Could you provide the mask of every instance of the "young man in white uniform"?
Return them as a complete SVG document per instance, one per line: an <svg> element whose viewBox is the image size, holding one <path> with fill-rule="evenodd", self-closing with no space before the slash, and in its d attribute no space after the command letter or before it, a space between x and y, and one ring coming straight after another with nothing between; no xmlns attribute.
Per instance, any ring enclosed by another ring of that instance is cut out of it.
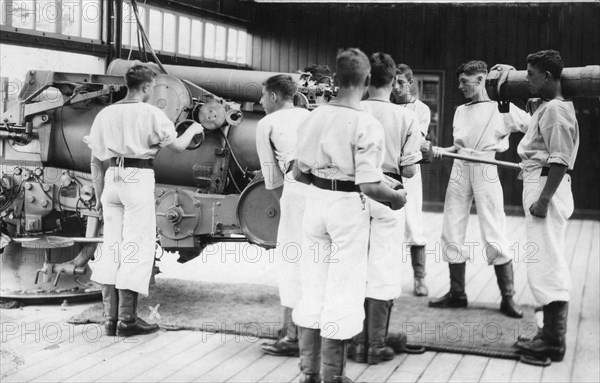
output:
<svg viewBox="0 0 600 383"><path fill-rule="evenodd" d="M298 167L293 170L295 178L311 185L308 189L303 226L304 230L302 262L302 295L298 305L293 312L293 318L299 329L301 382L320 382L320 372L324 382L349 382L344 376L348 340L361 331L363 325L365 292L367 276L367 257L370 222L370 206L363 194L380 201L391 202L393 209L400 209L406 202L405 191L395 191L383 183L384 177L381 167L384 153L384 133L381 124L367 112L361 110L360 102L369 85L370 62L362 51L352 48L337 54L335 81L339 87L336 100L313 111L298 132Z"/></svg>
<svg viewBox="0 0 600 383"><path fill-rule="evenodd" d="M160 109L147 103L152 94L155 83L155 74L148 68L142 65L134 65L124 74L129 92L122 101L104 108L96 117L86 141L91 149L91 168L98 209L103 208L104 241L94 263L92 279L102 285L106 334L111 335L127 336L151 333L158 330L158 325L147 323L137 316L137 294L147 295L154 261L156 237L153 159L162 146L177 152L184 151L195 135L204 131L200 124L193 124L178 138L173 124Z"/></svg>
<svg viewBox="0 0 600 383"><path fill-rule="evenodd" d="M362 331L354 338L349 350L349 356L357 362L362 363L376 364L384 360L391 360L394 356L394 350L385 343L393 301L401 295L401 258L398 254L398 247L397 235L404 232L404 209L395 212L378 202L369 199L371 215L371 226L369 242L367 286L365 304L365 318ZM385 175L402 182L402 175L411 176L416 172L417 163L422 157L420 149L422 139L416 115L412 112L389 101L395 79L396 67L392 57L384 53L375 53L370 57L371 71L371 82L369 88L369 98L361 102L361 107L375 117L383 125L385 138L385 154L382 168Z"/></svg>
<svg viewBox="0 0 600 383"><path fill-rule="evenodd" d="M502 298L500 311L510 317L520 318L523 314L513 301L514 290L512 258L505 232L505 217L503 199L503 193L496 166L459 160L455 160L446 193L444 208L442 235L442 250L444 258L449 263L450 275L450 291L442 297L429 302L430 308L467 307L467 297L465 293L465 274L466 262L473 256L483 255L489 264L494 266ZM524 131L530 117L522 110L511 104L510 113L500 113L496 102L490 100L485 89L485 81L487 74L487 65L482 61L470 61L461 65L457 71L460 89L466 98L471 99L469 103L459 106L455 112L453 126L454 145L447 148L438 148L433 157L439 158L441 152L452 152L485 158L494 158L496 153L505 151L508 147L508 137L511 132ZM473 198L475 201L484 248L477 247L475 255L464 243Z"/></svg>
<svg viewBox="0 0 600 383"><path fill-rule="evenodd" d="M426 271L425 273L426 255L425 250L426 240L424 232L422 207L423 203L423 195L421 169L419 165L416 172L412 178L404 178L404 186L409 197L405 209L405 220L404 245L410 246L411 260L414 276L414 282L413 295L418 296L428 296L428 291L425 281ZM414 86L414 77L411 68L405 64L398 64L396 72L396 84L392 95L393 102L415 113L419 123L419 130L423 140L427 136L431 117L430 109L427 105L415 97L411 91Z"/></svg>
<svg viewBox="0 0 600 383"><path fill-rule="evenodd" d="M535 262L526 263L529 286L538 304L543 305L543 329L531 340L524 340L517 342L517 346L527 354L539 359L544 363L548 357L551 361L562 361L566 350L566 335L571 283L569 268L564 255L567 220L573 212L574 208L570 174L575 162L579 145L579 129L573 102L563 99L560 80L564 64L558 51L548 50L530 54L527 58L527 79L531 92L542 97L539 104L532 117L528 130L518 146L518 152L523 161L524 169L522 173L523 185L523 206L526 218L527 241L539 246Z"/></svg>
<svg viewBox="0 0 600 383"><path fill-rule="evenodd" d="M278 270L279 291L281 304L284 308L284 330L287 334L276 342L260 346L266 353L277 356L298 356L297 330L291 319L292 311L299 301L300 295L300 266L299 257L302 253L301 249L302 239L302 222L304 211L305 197L308 186L295 180L292 173L293 163L296 157L297 132L302 122L310 113L307 109L293 107L293 97L296 92L296 85L291 77L286 75L278 75L268 78L263 85L261 102L267 115L257 123L256 144L266 189L272 191L280 201L280 219L277 238L276 259Z"/></svg>

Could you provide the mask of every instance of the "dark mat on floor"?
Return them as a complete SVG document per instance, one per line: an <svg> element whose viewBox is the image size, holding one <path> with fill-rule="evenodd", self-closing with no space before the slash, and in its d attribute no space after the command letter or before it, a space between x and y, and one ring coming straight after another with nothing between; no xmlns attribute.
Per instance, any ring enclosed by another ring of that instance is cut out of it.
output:
<svg viewBox="0 0 600 383"><path fill-rule="evenodd" d="M238 334L245 337L276 339L278 330L282 327L282 311L276 287L248 284L222 284L170 279L157 279L157 283L151 287L149 297L140 298L138 309L139 315L150 322L159 323L165 330L194 330ZM418 298L411 295L404 295L395 301L389 331L406 333L409 345L421 345L432 351L464 353L504 358L518 359L519 355L512 346L518 335L534 335L537 330L533 307L522 307L525 313L524 319L507 318L498 311L498 305L472 303L466 309L434 309L427 306L428 298ZM71 319L69 323L102 323L102 305L98 303Z"/></svg>

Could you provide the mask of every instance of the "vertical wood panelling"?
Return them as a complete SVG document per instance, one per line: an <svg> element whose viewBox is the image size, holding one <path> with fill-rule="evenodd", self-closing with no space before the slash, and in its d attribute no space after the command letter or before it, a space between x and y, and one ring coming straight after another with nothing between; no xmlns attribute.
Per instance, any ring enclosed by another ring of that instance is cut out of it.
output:
<svg viewBox="0 0 600 383"><path fill-rule="evenodd" d="M441 70L445 71L442 125L438 144L444 146L452 144L452 121L455 108L466 101L458 90L454 73L459 64L467 60L478 59L486 61L490 66L496 63L508 63L519 69L525 69L527 54L538 50L551 48L560 50L567 66L600 64L600 3L591 3L478 5L466 4L409 4L393 5L325 5L289 4L275 5L255 4L253 10L236 16L250 18L253 23L249 30L253 35L252 68L279 72L294 71L311 64L327 64L334 71L336 49L352 46L362 48L368 55L378 50L390 53L397 62L405 62L416 70ZM600 107L597 100L575 100L581 129L581 145L573 185L576 196L576 208L600 209L600 199L597 195L598 179L589 175L592 168L595 175L600 169L600 159L596 148L600 147ZM429 167L423 174L425 182L424 196L426 201L443 201L446 185L449 175L449 162ZM505 192L506 205L520 205L522 184L515 181L516 172L501 169L500 176ZM516 145L522 136L516 134L510 139L512 147L498 158L517 162Z"/></svg>

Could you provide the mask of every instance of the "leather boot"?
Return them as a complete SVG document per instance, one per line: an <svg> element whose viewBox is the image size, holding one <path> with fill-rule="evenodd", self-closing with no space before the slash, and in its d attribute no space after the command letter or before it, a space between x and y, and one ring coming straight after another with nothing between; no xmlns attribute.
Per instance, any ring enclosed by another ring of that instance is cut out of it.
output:
<svg viewBox="0 0 600 383"><path fill-rule="evenodd" d="M114 285L101 284L101 289L103 301L103 305L104 309L103 315L106 320L104 324L105 335L110 336L115 336L117 327L119 299L117 290Z"/></svg>
<svg viewBox="0 0 600 383"><path fill-rule="evenodd" d="M394 350L385 344L389 324L389 320L391 312L391 308L393 303L391 300L386 301L367 298L367 328L368 330L367 334L369 345L367 353L367 360L368 364L377 364L383 361L391 360L395 357Z"/></svg>
<svg viewBox="0 0 600 383"><path fill-rule="evenodd" d="M544 325L541 337L524 344L517 345L525 354L530 355L536 358L541 359L549 358L553 361L563 361L566 350L566 339L568 312L568 302L562 301L554 301L544 307Z"/></svg>
<svg viewBox="0 0 600 383"><path fill-rule="evenodd" d="M368 324L367 319L367 302L365 299L364 305L365 317L363 321L363 326L362 331L353 338L348 348L348 358L358 363L367 363L367 351L368 347L367 334L367 328Z"/></svg>
<svg viewBox="0 0 600 383"><path fill-rule="evenodd" d="M542 338L543 334L543 328L540 328L533 337L529 336L527 336L519 335L515 344L515 346L520 348L529 343L535 340L540 339Z"/></svg>
<svg viewBox="0 0 600 383"><path fill-rule="evenodd" d="M497 278L497 282L501 293L502 299L500 307L500 311L509 317L516 318L523 318L523 313L513 301L514 291L514 283L513 262L510 261L505 264L495 266L495 271Z"/></svg>
<svg viewBox="0 0 600 383"><path fill-rule="evenodd" d="M468 303L467 297L465 293L465 282L466 262L453 264L449 262L450 278L450 291L442 297L435 300L429 301L429 307L442 308L466 307Z"/></svg>
<svg viewBox="0 0 600 383"><path fill-rule="evenodd" d="M321 351L321 344L320 329L311 329L299 326L298 327L298 339L300 359L299 367L301 372L300 377L300 383L320 383Z"/></svg>
<svg viewBox="0 0 600 383"><path fill-rule="evenodd" d="M425 283L424 276L425 278L425 264L426 260L425 251L425 246L410 246L411 256L411 261L413 269L414 277L414 287L413 294L416 296L428 296L428 289Z"/></svg>
<svg viewBox="0 0 600 383"><path fill-rule="evenodd" d="M347 340L340 340L324 338L321 338L321 354L322 358L321 365L321 369L323 377L323 383L352 383L354 382L345 376L345 369L347 354Z"/></svg>
<svg viewBox="0 0 600 383"><path fill-rule="evenodd" d="M277 356L299 356L298 336L297 331L297 327L293 322L291 318L292 309L288 307L284 307L284 329L285 335L278 340L272 343L264 343L259 346L266 354Z"/></svg>
<svg viewBox="0 0 600 383"><path fill-rule="evenodd" d="M138 293L130 290L122 290L118 290L119 298L119 311L117 327L117 335L119 336L126 337L136 335L141 335L153 333L159 330L158 324L149 324L137 316L137 307Z"/></svg>

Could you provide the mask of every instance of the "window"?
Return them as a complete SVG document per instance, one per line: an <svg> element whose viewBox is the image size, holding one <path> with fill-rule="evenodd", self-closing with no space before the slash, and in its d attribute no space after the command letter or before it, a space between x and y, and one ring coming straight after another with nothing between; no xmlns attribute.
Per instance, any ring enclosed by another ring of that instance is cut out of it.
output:
<svg viewBox="0 0 600 383"><path fill-rule="evenodd" d="M201 57L203 56L203 38L204 32L203 30L204 26L202 22L198 20L192 20L191 36L190 39L191 41L190 56Z"/></svg>
<svg viewBox="0 0 600 383"><path fill-rule="evenodd" d="M215 26L213 23L207 22L205 25L204 53L204 57L212 59L215 58Z"/></svg>
<svg viewBox="0 0 600 383"><path fill-rule="evenodd" d="M177 22L175 14L165 12L163 15L163 50L169 52L175 52L177 35Z"/></svg>
<svg viewBox="0 0 600 383"><path fill-rule="evenodd" d="M190 55L190 42L192 37L191 30L191 21L188 17L179 16L179 39L177 52L186 55Z"/></svg>
<svg viewBox="0 0 600 383"><path fill-rule="evenodd" d="M216 28L215 51L215 59L223 61L225 60L225 55L227 47L227 30L224 26L218 25Z"/></svg>
<svg viewBox="0 0 600 383"><path fill-rule="evenodd" d="M174 54L196 58L227 63L248 64L247 53L250 40L246 30L242 27L228 25L203 18L191 16L186 14L164 10L158 7L138 3L138 8L144 29L154 50L168 54ZM122 40L124 48L137 48L137 27L131 4L126 0L123 4L123 25Z"/></svg>
<svg viewBox="0 0 600 383"><path fill-rule="evenodd" d="M237 62L237 53L238 33L236 29L232 28L228 28L227 54L227 61L233 62Z"/></svg>
<svg viewBox="0 0 600 383"><path fill-rule="evenodd" d="M29 31L34 31L72 37L80 37L93 40L101 40L102 10L103 4L102 0L24 0L20 1L0 1L0 16L1 24L19 29L19 32L27 33Z"/></svg>
<svg viewBox="0 0 600 383"><path fill-rule="evenodd" d="M162 32L163 28L162 23L162 14L159 10L151 9L149 11L149 25L153 27L149 28L145 28L145 30L148 35L149 40L154 50L162 50Z"/></svg>

